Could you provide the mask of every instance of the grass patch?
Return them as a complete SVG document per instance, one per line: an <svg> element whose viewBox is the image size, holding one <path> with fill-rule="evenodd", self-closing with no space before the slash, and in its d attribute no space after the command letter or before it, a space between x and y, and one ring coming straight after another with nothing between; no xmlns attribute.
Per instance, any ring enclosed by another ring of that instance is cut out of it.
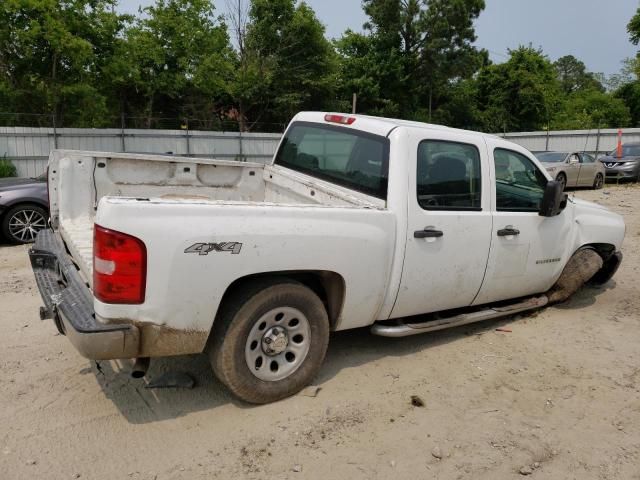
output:
<svg viewBox="0 0 640 480"><path fill-rule="evenodd" d="M17 170L14 164L6 157L0 158L0 178L13 177L17 176Z"/></svg>

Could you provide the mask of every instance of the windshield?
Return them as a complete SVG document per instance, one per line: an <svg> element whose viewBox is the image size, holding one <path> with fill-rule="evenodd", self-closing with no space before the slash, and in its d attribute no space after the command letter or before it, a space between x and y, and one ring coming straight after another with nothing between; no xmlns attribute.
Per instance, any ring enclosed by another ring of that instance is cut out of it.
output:
<svg viewBox="0 0 640 480"><path fill-rule="evenodd" d="M276 156L275 164L308 174L382 199L386 199L388 170L388 139L348 128L302 122L296 122L287 131Z"/></svg>
<svg viewBox="0 0 640 480"><path fill-rule="evenodd" d="M622 150L622 155L623 157L632 156L640 156L640 145L623 145ZM609 156L617 157L617 149L615 149L608 153Z"/></svg>
<svg viewBox="0 0 640 480"><path fill-rule="evenodd" d="M566 158L567 154L558 152L543 152L539 153L534 154L538 160L542 162L555 163L563 162Z"/></svg>

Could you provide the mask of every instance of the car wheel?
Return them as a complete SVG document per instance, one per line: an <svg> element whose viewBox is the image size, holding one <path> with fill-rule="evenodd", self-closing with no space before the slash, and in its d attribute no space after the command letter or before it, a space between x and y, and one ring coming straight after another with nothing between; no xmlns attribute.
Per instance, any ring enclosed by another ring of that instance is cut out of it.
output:
<svg viewBox="0 0 640 480"><path fill-rule="evenodd" d="M600 173L598 173L595 178L593 186L593 189L602 189L604 184L604 178L602 174Z"/></svg>
<svg viewBox="0 0 640 480"><path fill-rule="evenodd" d="M562 185L564 191L566 189L567 181L566 175L563 173L561 173L557 175L556 180L557 181Z"/></svg>
<svg viewBox="0 0 640 480"><path fill-rule="evenodd" d="M235 293L226 298L214 326L208 352L215 375L237 397L249 403L262 404L276 401L295 394L310 383L319 370L326 354L329 337L329 323L326 310L321 300L312 290L297 282L287 279L262 279L245 285Z"/></svg>
<svg viewBox="0 0 640 480"><path fill-rule="evenodd" d="M12 243L18 244L33 243L39 231L46 228L48 215L45 209L39 206L31 204L25 205L19 205L12 208L7 211L3 219L1 227L3 236Z"/></svg>

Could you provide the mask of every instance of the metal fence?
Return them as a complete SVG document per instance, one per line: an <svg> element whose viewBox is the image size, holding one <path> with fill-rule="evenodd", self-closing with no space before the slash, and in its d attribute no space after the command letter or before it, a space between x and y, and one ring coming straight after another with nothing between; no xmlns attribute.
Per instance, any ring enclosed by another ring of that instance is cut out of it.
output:
<svg viewBox="0 0 640 480"><path fill-rule="evenodd" d="M500 134L501 137L518 144L533 152L544 151L582 151L598 155L616 149L618 129L604 129L594 130L524 132ZM640 142L640 128L622 129L622 143Z"/></svg>
<svg viewBox="0 0 640 480"><path fill-rule="evenodd" d="M185 130L110 129L95 129L65 128L61 129L30 127L0 127L0 157L8 158L16 166L19 176L37 176L45 170L48 156L52 148L115 152L172 154L184 156L216 158L230 160L267 162L273 155L282 134L264 133L217 132Z"/></svg>
<svg viewBox="0 0 640 480"><path fill-rule="evenodd" d="M183 129L175 130L139 129L103 129L32 127L0 127L0 158L5 157L11 160L17 168L19 176L37 176L45 170L48 156L53 148L115 152L154 153L248 161L266 162L273 156L282 133L260 133L218 132ZM501 136L532 151L584 151L597 154L613 150L617 142L617 130L613 129L602 130L505 133ZM640 129L624 129L622 142L640 141Z"/></svg>

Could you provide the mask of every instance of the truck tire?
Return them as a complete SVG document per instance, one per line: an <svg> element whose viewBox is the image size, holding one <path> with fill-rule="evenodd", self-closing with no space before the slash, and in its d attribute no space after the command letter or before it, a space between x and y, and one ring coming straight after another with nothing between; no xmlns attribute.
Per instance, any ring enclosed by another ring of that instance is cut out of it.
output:
<svg viewBox="0 0 640 480"><path fill-rule="evenodd" d="M329 337L329 320L324 304L312 290L292 279L258 279L246 284L226 298L216 319L208 351L213 370L218 379L237 397L249 403L262 404L276 401L297 393L311 382L320 369L326 353Z"/></svg>

